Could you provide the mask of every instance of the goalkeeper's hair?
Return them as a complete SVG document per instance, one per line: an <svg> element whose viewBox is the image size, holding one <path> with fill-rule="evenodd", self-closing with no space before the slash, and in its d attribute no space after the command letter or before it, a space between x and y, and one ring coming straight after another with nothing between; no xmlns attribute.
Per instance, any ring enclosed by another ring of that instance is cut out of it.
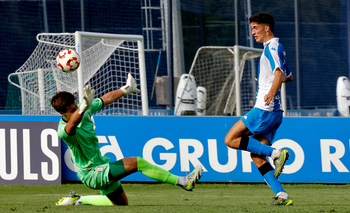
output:
<svg viewBox="0 0 350 213"><path fill-rule="evenodd" d="M62 91L57 93L52 97L51 102L52 107L58 112L60 113L64 113L67 111L67 107L74 103L75 101L75 97L74 95L70 93L65 91Z"/></svg>
<svg viewBox="0 0 350 213"><path fill-rule="evenodd" d="M265 24L269 25L272 33L274 30L274 26L275 24L273 16L266 12L260 12L253 15L249 18L250 23L255 22L259 23L260 24Z"/></svg>

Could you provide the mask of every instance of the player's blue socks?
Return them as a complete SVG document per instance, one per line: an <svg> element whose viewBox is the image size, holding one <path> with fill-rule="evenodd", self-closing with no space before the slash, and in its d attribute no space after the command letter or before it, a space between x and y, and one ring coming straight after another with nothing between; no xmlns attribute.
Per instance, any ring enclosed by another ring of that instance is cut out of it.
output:
<svg viewBox="0 0 350 213"><path fill-rule="evenodd" d="M280 192L283 192L284 190L281 184L278 180L278 179L274 177L274 171L272 171L274 170L270 171L263 176L265 181L270 187L276 195Z"/></svg>
<svg viewBox="0 0 350 213"><path fill-rule="evenodd" d="M258 168L259 171L263 177L265 181L273 191L276 195L280 192L284 192L285 191L281 184L278 180L278 179L274 177L274 170L270 164L271 163L266 162L266 163L262 165L262 166Z"/></svg>
<svg viewBox="0 0 350 213"><path fill-rule="evenodd" d="M243 136L241 139L240 145L239 148L241 150L245 150L254 153L267 156L271 156L272 153L274 149L271 146L264 144L257 140L253 138L247 137L249 136Z"/></svg>

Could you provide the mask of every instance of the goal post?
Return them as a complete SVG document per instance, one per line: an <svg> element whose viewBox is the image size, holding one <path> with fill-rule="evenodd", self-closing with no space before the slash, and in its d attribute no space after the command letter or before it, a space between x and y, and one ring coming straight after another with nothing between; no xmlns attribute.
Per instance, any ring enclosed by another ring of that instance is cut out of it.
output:
<svg viewBox="0 0 350 213"><path fill-rule="evenodd" d="M38 44L34 51L24 64L15 72L10 74L8 78L10 83L21 89L22 111L22 115L50 115L57 114L52 108L50 102L52 96L59 91L69 91L77 97L77 102L83 101L83 89L85 85L90 84L96 91L95 97L100 97L109 92L118 89L126 83L128 73L130 72L140 87L141 93L133 93L107 106L95 114L102 115L148 115L148 104L146 72L143 36L137 35L127 35L77 31L74 33L41 33L37 35ZM61 50L66 48L70 48L76 50L81 57L81 64L76 72L68 73L61 72L56 65L55 61L56 57ZM19 84L17 84L10 80L12 76L18 77Z"/></svg>

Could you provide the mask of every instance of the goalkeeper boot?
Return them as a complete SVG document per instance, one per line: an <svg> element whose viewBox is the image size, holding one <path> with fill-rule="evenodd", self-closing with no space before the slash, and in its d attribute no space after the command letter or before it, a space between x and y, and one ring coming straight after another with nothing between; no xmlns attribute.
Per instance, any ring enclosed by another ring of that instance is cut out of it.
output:
<svg viewBox="0 0 350 213"><path fill-rule="evenodd" d="M198 182L202 175L202 172L203 170L201 165L198 165L190 174L186 176L186 181L187 185L182 186L182 188L188 191L192 191L195 186L196 182Z"/></svg>
<svg viewBox="0 0 350 213"><path fill-rule="evenodd" d="M76 192L72 190L67 197L64 197L59 200L56 204L56 206L67 205L75 205L75 203L79 198L80 200L80 197Z"/></svg>
<svg viewBox="0 0 350 213"><path fill-rule="evenodd" d="M283 170L285 163L289 156L289 152L286 150L280 149L280 153L277 157L276 156L273 160L275 167L274 177L276 178L280 175Z"/></svg>
<svg viewBox="0 0 350 213"><path fill-rule="evenodd" d="M293 205L293 202L291 198L289 197L286 198L286 199L279 197L274 197L274 200L268 205L282 205L284 206Z"/></svg>
<svg viewBox="0 0 350 213"><path fill-rule="evenodd" d="M75 201L74 205L83 205L81 199L81 197L80 197Z"/></svg>

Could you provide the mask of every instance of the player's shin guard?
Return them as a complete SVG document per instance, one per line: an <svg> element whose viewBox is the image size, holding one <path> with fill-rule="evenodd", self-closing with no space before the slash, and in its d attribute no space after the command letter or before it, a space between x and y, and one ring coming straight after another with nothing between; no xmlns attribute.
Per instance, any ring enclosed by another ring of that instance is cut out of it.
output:
<svg viewBox="0 0 350 213"><path fill-rule="evenodd" d="M274 170L272 166L271 166L269 162L266 162L266 163L259 167L258 169L261 174L263 177L265 181L273 191L276 195L280 192L281 192L285 191L281 184L278 180L278 179L274 177Z"/></svg>
<svg viewBox="0 0 350 213"><path fill-rule="evenodd" d="M267 156L271 156L272 153L274 149L271 146L264 144L257 140L253 138L251 138L247 136L243 136L241 139L241 141L239 147L240 150L245 150L254 153Z"/></svg>
<svg viewBox="0 0 350 213"><path fill-rule="evenodd" d="M159 180L158 181L171 184L176 185L178 180L178 176L174 175L167 171L157 166L152 164L140 157L137 157L138 172L139 171L140 171L145 175L155 180Z"/></svg>

